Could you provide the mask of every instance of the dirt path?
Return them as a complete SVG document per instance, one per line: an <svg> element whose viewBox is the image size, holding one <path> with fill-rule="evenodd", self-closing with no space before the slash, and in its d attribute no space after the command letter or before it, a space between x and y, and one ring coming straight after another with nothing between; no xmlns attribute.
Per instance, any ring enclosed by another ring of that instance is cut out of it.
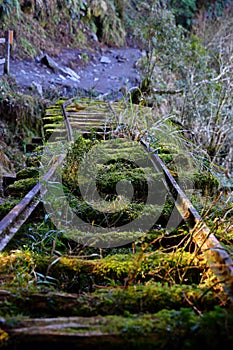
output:
<svg viewBox="0 0 233 350"><path fill-rule="evenodd" d="M58 90L60 94L65 96L75 92L75 90L81 89L88 93L93 92L96 94L119 94L119 90L123 87L128 88L139 84L140 77L135 67L135 62L140 58L141 54L140 49L130 48L113 49L105 48L99 48L92 52L66 49L61 52L59 56L53 60L61 67L67 67L73 70L78 76L74 77L68 75L60 72L55 72L45 65L41 63L40 59L28 61L21 61L12 59L10 68L11 74L24 92L30 89L43 95L48 90ZM88 63L84 65L85 59Z"/></svg>

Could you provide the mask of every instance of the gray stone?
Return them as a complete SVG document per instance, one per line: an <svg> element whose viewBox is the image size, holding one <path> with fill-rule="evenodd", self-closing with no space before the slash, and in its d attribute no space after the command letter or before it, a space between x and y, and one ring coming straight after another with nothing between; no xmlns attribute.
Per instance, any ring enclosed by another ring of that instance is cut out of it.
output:
<svg viewBox="0 0 233 350"><path fill-rule="evenodd" d="M127 58L123 56L117 55L116 58L119 63L122 63L127 61Z"/></svg>
<svg viewBox="0 0 233 350"><path fill-rule="evenodd" d="M100 60L101 63L110 64L111 62L111 60L106 56L102 56Z"/></svg>
<svg viewBox="0 0 233 350"><path fill-rule="evenodd" d="M36 89L40 96L43 96L43 90L42 85L34 81L32 83L32 87L34 87Z"/></svg>
<svg viewBox="0 0 233 350"><path fill-rule="evenodd" d="M79 81L80 77L78 74L68 67L60 67L60 69L61 73L65 74L71 79L75 81Z"/></svg>
<svg viewBox="0 0 233 350"><path fill-rule="evenodd" d="M41 63L45 65L49 68L55 73L59 71L59 67L58 65L49 55L45 54L40 60Z"/></svg>
<svg viewBox="0 0 233 350"><path fill-rule="evenodd" d="M62 74L75 81L79 81L80 77L77 73L70 68L68 67L63 67L58 65L51 57L46 54L41 59L41 63L46 65L49 68L55 73L59 73Z"/></svg>
<svg viewBox="0 0 233 350"><path fill-rule="evenodd" d="M99 41L97 36L93 31L91 34L91 38L96 42L98 42Z"/></svg>

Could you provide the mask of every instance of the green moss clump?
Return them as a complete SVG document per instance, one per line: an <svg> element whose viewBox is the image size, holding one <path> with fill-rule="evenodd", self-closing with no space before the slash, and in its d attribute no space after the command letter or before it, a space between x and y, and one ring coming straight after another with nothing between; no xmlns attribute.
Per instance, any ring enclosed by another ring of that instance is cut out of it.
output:
<svg viewBox="0 0 233 350"><path fill-rule="evenodd" d="M141 341L141 346L145 345L145 340L140 339L141 336L147 339L149 343L148 349L171 349L175 350L190 349L200 349L200 344L206 349L219 349L220 347L231 348L233 344L233 315L232 310L226 310L216 307L214 311L207 312L201 317L195 314L193 310L183 308L179 311L173 310L160 310L157 314L149 315L145 315L125 318L114 316L108 316L109 322L105 329L113 333L119 333L126 339L131 339L132 344L132 348Z"/></svg>
<svg viewBox="0 0 233 350"><path fill-rule="evenodd" d="M202 273L206 270L206 263L199 260L193 254L181 252L173 253L167 253L155 252L151 253L119 254L108 256L102 259L94 260L86 260L75 258L62 257L57 260L55 265L49 257L28 252L16 251L16 253L12 252L9 256L1 255L0 260L1 265L0 271L4 272L14 266L18 267L18 261L22 265L22 260L25 254L24 273L30 273L31 264L37 266L36 271L46 277L49 266L49 276L57 281L58 287L65 291L74 292L88 291L92 290L94 285L107 286L117 285L121 286L148 282L150 281L168 283L172 284L177 283L191 284L200 282ZM30 266L26 263L30 256ZM17 274L17 267L14 272Z"/></svg>
<svg viewBox="0 0 233 350"><path fill-rule="evenodd" d="M8 123L9 127L21 140L23 148L23 140L30 138L35 135L40 135L41 131L41 118L43 113L44 107L43 103L39 97L33 97L29 95L24 95L17 91L17 86L14 81L11 77L5 77L0 79L3 80L3 84L0 84L0 98L1 118Z"/></svg>
<svg viewBox="0 0 233 350"><path fill-rule="evenodd" d="M92 317L85 318L81 317L72 318L73 326L70 319L60 319L56 321L57 328L53 329L54 335L53 339L49 338L47 332L40 333L44 325L54 325L54 320L32 320L19 317L8 317L5 322L9 329L19 326L29 328L33 326L34 332L39 325L37 341L38 349L44 345L48 346L53 344L64 347L67 343L67 336L72 335L70 342L73 344L78 340L78 344L84 349L90 348L90 342L96 349L101 349L106 348L112 350L116 350L121 346L126 350L139 350L143 348L150 350L156 349L161 350L165 349L178 350L196 350L200 349L200 345L207 350L216 350L221 347L231 349L233 344L233 316L232 309L223 309L216 307L213 311L207 312L202 316L195 314L192 309L184 308L177 310L169 310L163 309L157 313L144 315L130 314L124 317L115 315ZM26 344L29 345L35 341L35 332L32 337L27 338ZM24 338L22 337L20 345L24 344ZM66 326L69 321L70 327ZM66 335L66 338L59 335Z"/></svg>
<svg viewBox="0 0 233 350"><path fill-rule="evenodd" d="M206 269L205 261L201 262L193 254L182 252L170 253L152 252L154 253L119 254L107 257L97 260L82 260L74 258L60 258L58 263L50 267L50 276L58 280L63 290L76 292L79 291L90 291L95 284L105 286L144 283L150 281L174 283L183 283L188 284L199 283L201 279L201 275ZM45 274L50 261L46 257L36 258L37 272ZM61 274L63 277L61 281Z"/></svg>
<svg viewBox="0 0 233 350"><path fill-rule="evenodd" d="M38 178L39 172L38 167L28 167L30 168L25 168L20 170L20 171L17 172L17 180L20 180L30 178Z"/></svg>
<svg viewBox="0 0 233 350"><path fill-rule="evenodd" d="M197 173L193 174L193 178L194 184L196 189L201 190L202 194L205 195L210 195L210 196L215 194L217 189L219 188L219 182L217 178L212 174L209 172L204 172L200 173Z"/></svg>
<svg viewBox="0 0 233 350"><path fill-rule="evenodd" d="M38 180L34 178L28 178L26 179L22 179L15 182L15 183L8 186L6 191L7 193L7 195L9 195L13 197L21 197L25 195L37 184Z"/></svg>
<svg viewBox="0 0 233 350"><path fill-rule="evenodd" d="M29 155L26 160L26 163L27 167L32 168L38 168L40 165L40 155L36 155L34 152L33 154Z"/></svg>
<svg viewBox="0 0 233 350"><path fill-rule="evenodd" d="M0 207L0 219L1 219L18 203L18 200L10 200L12 201L7 201L1 204Z"/></svg>
<svg viewBox="0 0 233 350"><path fill-rule="evenodd" d="M91 317L100 315L104 316L109 315L119 315L123 316L131 314L154 313L158 312L164 309L171 310L179 310L185 307L189 307L190 303L203 312L214 309L220 299L225 302L225 307L230 304L224 295L224 291L216 293L206 288L200 287L193 285L188 286L175 284L171 285L167 283L151 283L147 285L138 285L126 287L114 287L97 289L93 293L69 294L62 292L58 294L53 289L50 278L44 278L44 284L38 273L38 280L26 290L23 288L15 290L14 287L7 287L11 292L7 294L6 300L11 304L11 315L19 314L26 315L31 315L31 317L38 317L42 314L47 317L62 316L74 316ZM1 307L0 315L4 316L7 312L8 307L7 303Z"/></svg>

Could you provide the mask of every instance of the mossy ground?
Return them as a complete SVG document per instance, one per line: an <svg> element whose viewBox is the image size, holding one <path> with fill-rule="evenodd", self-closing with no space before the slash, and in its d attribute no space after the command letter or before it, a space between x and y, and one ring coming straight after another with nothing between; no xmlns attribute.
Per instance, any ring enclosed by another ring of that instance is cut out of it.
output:
<svg viewBox="0 0 233 350"><path fill-rule="evenodd" d="M1 254L1 276L2 284L0 296L1 308L1 315L7 321L4 325L5 337L2 341L7 339L7 333L12 334L11 328L21 328L26 317L36 318L73 317L82 317L77 320L79 327L73 321L69 328L56 325L57 329L53 331L53 335L63 334L84 335L100 345L100 340L93 340L94 331L104 335L107 342L108 335L115 337L117 342L124 344L125 348L139 349L143 346L150 348L156 345L159 350L168 347L174 349L187 348L196 349L202 340L207 349L212 349L212 342L218 332L216 343L222 342L228 346L232 345L232 329L233 325L231 305L225 294L221 288L213 287L213 281L207 271L203 273L200 262L197 267L198 271L203 277L202 283L196 284L175 284L171 272L169 282L155 282L153 276L146 283L142 278L142 273L147 277L146 269L152 271L158 263L151 258L137 269L133 266L141 259L139 255L116 255L96 260L87 260L75 258L62 258L52 265L50 259L28 251L13 251L9 254ZM131 270L139 270L133 273L134 278L129 285L125 285L125 276L130 276ZM157 267L157 273L161 276L169 270L169 264L164 272L162 266ZM114 342L112 338L107 348L114 348ZM71 293L64 290L70 289L69 284L76 290ZM147 254L144 252L144 259L147 260ZM51 267L47 276L48 268L49 264ZM203 267L207 269L205 262Z"/></svg>

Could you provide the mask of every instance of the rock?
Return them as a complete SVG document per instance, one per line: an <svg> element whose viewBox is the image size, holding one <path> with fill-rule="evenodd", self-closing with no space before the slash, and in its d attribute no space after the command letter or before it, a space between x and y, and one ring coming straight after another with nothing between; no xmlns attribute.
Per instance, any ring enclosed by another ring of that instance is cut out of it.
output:
<svg viewBox="0 0 233 350"><path fill-rule="evenodd" d="M14 167L13 165L7 156L2 148L2 146L0 146L0 180L4 175L9 174L15 174Z"/></svg>
<svg viewBox="0 0 233 350"><path fill-rule="evenodd" d="M98 42L99 41L97 35L93 32L92 31L91 35L90 35L92 39L96 42Z"/></svg>
<svg viewBox="0 0 233 350"><path fill-rule="evenodd" d="M11 294L11 293L5 290L4 291L0 291L0 293L2 295L7 295ZM0 324L2 325L6 323L6 320L5 319L1 317L0 320ZM4 292L4 294L1 293L2 292Z"/></svg>
<svg viewBox="0 0 233 350"><path fill-rule="evenodd" d="M127 61L127 58L123 56L117 55L116 58L119 63L122 63Z"/></svg>
<svg viewBox="0 0 233 350"><path fill-rule="evenodd" d="M68 67L60 67L60 71L68 76L69 76L69 78L76 81L80 79L80 76L74 71L70 68Z"/></svg>
<svg viewBox="0 0 233 350"><path fill-rule="evenodd" d="M111 62L111 60L106 56L102 56L100 60L101 63L110 64Z"/></svg>
<svg viewBox="0 0 233 350"><path fill-rule="evenodd" d="M40 62L45 65L49 68L53 70L55 74L59 69L59 66L58 65L51 57L46 54L40 59Z"/></svg>
<svg viewBox="0 0 233 350"><path fill-rule="evenodd" d="M109 76L108 78L111 80L115 80L115 81L119 80L118 77L114 76Z"/></svg>
<svg viewBox="0 0 233 350"><path fill-rule="evenodd" d="M43 90L42 85L34 81L32 83L32 87L34 87L36 89L40 96L43 96Z"/></svg>
<svg viewBox="0 0 233 350"><path fill-rule="evenodd" d="M46 54L40 59L41 63L46 65L48 68L52 69L54 73L60 73L67 76L71 79L75 81L79 81L80 77L79 75L70 68L68 67L63 67L58 65L51 57Z"/></svg>
<svg viewBox="0 0 233 350"><path fill-rule="evenodd" d="M64 76L60 75L59 75L57 79L58 80L66 80Z"/></svg>
<svg viewBox="0 0 233 350"><path fill-rule="evenodd" d="M141 52L141 56L144 57L148 56L147 55L147 51L146 50L142 50Z"/></svg>
<svg viewBox="0 0 233 350"><path fill-rule="evenodd" d="M37 56L34 58L36 63L40 63L40 58Z"/></svg>

